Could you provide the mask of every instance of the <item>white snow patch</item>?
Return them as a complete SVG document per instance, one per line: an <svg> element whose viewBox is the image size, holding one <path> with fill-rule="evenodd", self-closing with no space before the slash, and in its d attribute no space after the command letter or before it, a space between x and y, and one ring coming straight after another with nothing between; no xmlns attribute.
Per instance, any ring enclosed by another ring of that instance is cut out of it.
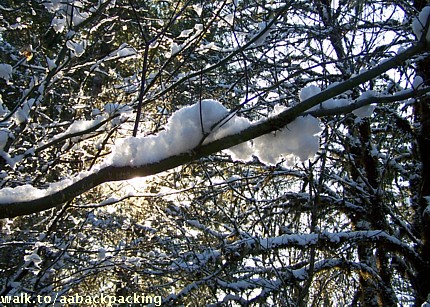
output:
<svg viewBox="0 0 430 307"><path fill-rule="evenodd" d="M251 142L248 141L232 147L227 150L226 151L227 155L228 153L234 161L241 161L245 162L253 160L252 159L252 154L254 153L254 149Z"/></svg>
<svg viewBox="0 0 430 307"><path fill-rule="evenodd" d="M136 53L135 49L125 44L124 44L120 46L120 47L117 51L117 56L120 57L126 57L136 55Z"/></svg>
<svg viewBox="0 0 430 307"><path fill-rule="evenodd" d="M0 78L1 78L7 81L5 82L9 82L9 81L12 76L12 70L13 70L12 66L8 64L2 64L4 63L0 64Z"/></svg>
<svg viewBox="0 0 430 307"><path fill-rule="evenodd" d="M14 188L3 188L0 198L0 203L8 203L29 201L51 195L65 188L99 170L103 167L112 166L139 166L157 162L166 158L191 151L199 145L233 134L238 133L253 124L248 119L232 114L218 101L207 99L193 105L185 107L175 112L170 118L164 130L155 135L146 136L130 137L121 140L113 147L112 154L101 164L96 167L90 172L83 172L72 178L64 179L56 183L52 183L45 189L39 189L29 185L25 185ZM292 158L296 156L302 160L308 159L315 155L319 147L319 140L320 124L318 119L308 115L299 117L279 131L259 137L252 142L247 142L233 147L227 150L235 158L242 160L249 160L254 153L263 163L274 164L279 163L281 158ZM88 129L99 123L105 117L101 116L95 120L85 121L75 121L63 134L70 134ZM27 117L30 108L34 101L29 100L25 105L28 110L23 111ZM273 116L283 111L286 107L276 106ZM114 111L116 106L107 104L105 112Z"/></svg>
<svg viewBox="0 0 430 307"><path fill-rule="evenodd" d="M208 137L205 141L204 144L205 144L217 139L220 139L226 136L238 133L243 130L247 128L251 125L251 123L248 119L234 115L234 116L230 117L230 116L225 118L218 126L219 128L210 135Z"/></svg>
<svg viewBox="0 0 430 307"><path fill-rule="evenodd" d="M425 27L430 14L430 6L425 6L421 11L418 16L413 19L412 24L412 29L418 40L420 40L422 36L424 31L424 27ZM426 36L426 40L430 42L430 32L428 31L427 30Z"/></svg>
<svg viewBox="0 0 430 307"><path fill-rule="evenodd" d="M53 60L48 57L46 57L46 59L48 66L48 70L50 71L54 70L57 66L55 62L55 60Z"/></svg>
<svg viewBox="0 0 430 307"><path fill-rule="evenodd" d="M77 136L71 138L72 142L77 142L85 135L85 131L90 130L101 123L102 121L107 119L108 114L104 114L102 115L98 115L95 119L91 120L77 120L72 123L65 131L54 136L51 141L54 140L65 137L66 136L70 136L73 134L77 134ZM91 133L93 132L89 132L87 133ZM68 146L67 143L66 146Z"/></svg>
<svg viewBox="0 0 430 307"><path fill-rule="evenodd" d="M54 13L62 7L62 1L60 0L52 0L50 1L45 1L43 4L48 11L52 13Z"/></svg>
<svg viewBox="0 0 430 307"><path fill-rule="evenodd" d="M368 117L370 117L373 113L376 107L374 104L368 104L352 111L352 113L360 119ZM358 102L362 100L371 98L376 96L375 92L371 90L368 91L364 92L363 92L357 100Z"/></svg>
<svg viewBox="0 0 430 307"><path fill-rule="evenodd" d="M25 261L27 265L31 262L33 262L35 266L38 266L42 261L42 260L39 255L38 256L35 252L29 255L24 256L24 261Z"/></svg>
<svg viewBox="0 0 430 307"><path fill-rule="evenodd" d="M107 163L117 166L129 165L134 166L157 162L168 157L188 152L200 144L206 144L229 135L235 134L251 126L251 122L245 118L234 115L229 115L229 111L216 100L204 100L203 101L176 111L169 120L164 130L155 135L146 136L130 137L123 139L113 148L113 152ZM296 156L303 161L313 157L319 149L319 139L320 125L319 120L311 116L307 116L298 118L279 131L256 138L253 142L248 141L228 149L226 151L235 160L247 161L251 160L254 153L263 163L274 164L280 162L282 158L292 158ZM286 108L278 105L275 109L274 116Z"/></svg>
<svg viewBox="0 0 430 307"><path fill-rule="evenodd" d="M347 99L329 99L325 101L311 108L310 107L310 111L313 111L321 109L333 109L346 106L350 104L351 104L351 100ZM317 86L313 85L311 85L305 88L304 88L300 91L299 96L301 102L314 96L320 93L321 89Z"/></svg>
<svg viewBox="0 0 430 307"><path fill-rule="evenodd" d="M21 107L16 110L13 117L16 123L19 124L25 123L28 121L30 112L32 107L35 103L35 99L31 98L32 99L27 100Z"/></svg>
<svg viewBox="0 0 430 307"><path fill-rule="evenodd" d="M313 157L319 149L319 136L317 135L321 130L319 120L311 116L302 116L297 118L286 127L278 131L264 135L255 139L254 142L254 148L256 156L260 159L261 162L268 164L276 164L284 157L291 161L294 156L298 157L302 162Z"/></svg>
<svg viewBox="0 0 430 307"><path fill-rule="evenodd" d="M67 178L55 183L51 183L48 188L42 189L36 188L28 184L20 186L13 188L8 187L2 188L0 198L0 204L7 203L30 201L44 197L55 193L66 188L76 182L100 170L100 166L96 166L91 172L83 172L72 178Z"/></svg>
<svg viewBox="0 0 430 307"><path fill-rule="evenodd" d="M72 55L78 57L83 56L81 55L85 52L86 42L84 41L79 42L79 43L69 40L66 42L66 46L72 51Z"/></svg>
<svg viewBox="0 0 430 307"><path fill-rule="evenodd" d="M301 102L307 99L320 93L321 91L322 90L318 87L314 85L309 85L301 90L299 94L299 97Z"/></svg>
<svg viewBox="0 0 430 307"><path fill-rule="evenodd" d="M354 110L352 112L354 115L361 119L363 118L370 117L373 113L375 109L375 106L371 104L364 106Z"/></svg>
<svg viewBox="0 0 430 307"><path fill-rule="evenodd" d="M180 34L178 38L188 38L194 31L194 27L193 29L189 29L183 30Z"/></svg>
<svg viewBox="0 0 430 307"><path fill-rule="evenodd" d="M64 31L67 25L67 22L65 18L55 17L54 17L51 22L52 27L54 28L55 32L60 33Z"/></svg>
<svg viewBox="0 0 430 307"><path fill-rule="evenodd" d="M175 42L174 41L171 45L170 57L171 56L173 56L181 51L183 47L182 45L179 45Z"/></svg>
<svg viewBox="0 0 430 307"><path fill-rule="evenodd" d="M147 136L129 137L122 140L113 148L110 164L117 166L129 165L134 166L157 162L165 158L190 151L203 141L203 133L206 135L212 131L212 126L216 124L220 121L228 114L228 110L217 101L207 99L193 105L185 107L175 112L169 120L164 130L156 135Z"/></svg>
<svg viewBox="0 0 430 307"><path fill-rule="evenodd" d="M64 133L65 135L70 134L78 133L82 131L84 131L90 129L101 122L101 117L97 118L99 119L91 120L77 120L72 123Z"/></svg>
<svg viewBox="0 0 430 307"><path fill-rule="evenodd" d="M423 87L424 85L424 81L422 77L417 75L416 77L415 75L412 85L413 89L419 89Z"/></svg>
<svg viewBox="0 0 430 307"><path fill-rule="evenodd" d="M42 190L32 187L34 186L28 185L22 185L24 186L20 186L13 188L3 188L2 191L2 197L0 198L1 202L7 203L8 202L12 202L16 201L21 200L21 201L34 199L45 196L46 194L46 190Z"/></svg>
<svg viewBox="0 0 430 307"><path fill-rule="evenodd" d="M82 12L77 8L76 7L73 13L73 25L76 26L77 26L87 19L88 19L90 15L86 12Z"/></svg>
<svg viewBox="0 0 430 307"><path fill-rule="evenodd" d="M203 9L202 5L198 4L196 4L192 6L195 11L199 17L200 15L201 17L203 10Z"/></svg>

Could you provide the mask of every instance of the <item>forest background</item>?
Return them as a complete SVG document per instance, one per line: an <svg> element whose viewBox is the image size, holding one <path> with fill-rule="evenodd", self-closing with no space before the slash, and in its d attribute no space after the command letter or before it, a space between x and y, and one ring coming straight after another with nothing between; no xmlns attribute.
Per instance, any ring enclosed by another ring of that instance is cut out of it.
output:
<svg viewBox="0 0 430 307"><path fill-rule="evenodd" d="M395 1L317 0L313 1L225 0L204 1L72 0L3 0L0 9L0 295L58 296L79 294L83 296L151 294L163 297L163 304L205 305L350 306L430 305L430 175L429 23L427 1Z"/></svg>

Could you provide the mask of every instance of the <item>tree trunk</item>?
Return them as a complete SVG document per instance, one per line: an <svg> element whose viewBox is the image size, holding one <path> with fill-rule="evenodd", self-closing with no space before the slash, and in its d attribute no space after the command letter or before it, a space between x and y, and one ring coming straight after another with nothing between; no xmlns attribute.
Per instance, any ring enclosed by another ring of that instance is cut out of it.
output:
<svg viewBox="0 0 430 307"><path fill-rule="evenodd" d="M416 294L416 299L415 306L421 306L426 300L430 293L430 284L428 278L430 274L430 213L428 209L430 202L426 200L430 197L430 97L425 96L418 99L415 104L414 113L417 126L420 127L417 132L417 146L419 154L419 158L422 166L420 187L418 193L417 203L415 207L417 219L416 230L421 236L422 245L419 252L425 264L419 266L415 282ZM430 86L430 57L426 57L417 63L416 74L422 77L426 85ZM430 4L429 0L415 0L413 6L420 12L425 6Z"/></svg>

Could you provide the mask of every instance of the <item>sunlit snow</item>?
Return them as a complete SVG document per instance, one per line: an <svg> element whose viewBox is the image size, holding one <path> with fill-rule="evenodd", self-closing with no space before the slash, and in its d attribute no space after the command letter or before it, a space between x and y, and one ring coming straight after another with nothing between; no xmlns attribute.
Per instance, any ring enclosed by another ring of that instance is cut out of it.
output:
<svg viewBox="0 0 430 307"><path fill-rule="evenodd" d="M102 164L94 168L95 173L100 167L115 166L140 166L161 161L166 158L191 151L202 144L206 144L229 135L235 134L253 125L248 119L232 114L218 101L208 99L180 109L173 114L162 131L155 135L131 137L120 140L113 148L111 153ZM312 158L316 153L319 147L319 135L320 127L319 120L311 116L301 116L282 129L257 138L253 142L249 141L230 148L227 152L231 154L233 159L250 160L255 155L262 163L275 164L286 158L290 159L295 156L302 160ZM14 188L3 188L0 203L30 200L52 194L89 175L89 173L82 173L74 178L60 181L43 190L27 185ZM91 121L77 121L68 128L65 134L77 132L93 127L99 120ZM275 111L271 116L278 114L283 111L286 107L275 106ZM116 109L115 105L107 103L105 111L110 112Z"/></svg>
<svg viewBox="0 0 430 307"><path fill-rule="evenodd" d="M193 149L203 141L203 134L206 135L212 131L212 126L220 122L224 117L228 115L228 110L218 102L213 100L202 100L201 102L181 109L175 112L171 117L164 130L155 135L146 136L130 137L122 140L114 147L110 162L112 165L119 166L130 165L135 166L157 162L164 158L189 151Z"/></svg>
<svg viewBox="0 0 430 307"><path fill-rule="evenodd" d="M267 134L257 138L254 141L255 154L263 163L270 164L274 164L279 163L282 157L290 159L294 156L298 157L303 161L313 157L319 149L319 138L317 134L320 130L319 120L311 116L301 116L296 119L286 127L278 131Z"/></svg>
<svg viewBox="0 0 430 307"><path fill-rule="evenodd" d="M21 124L27 122L30 114L31 109L35 103L36 102L35 99L31 98L32 99L27 100L21 107L17 109L13 116L14 119L17 124Z"/></svg>
<svg viewBox="0 0 430 307"><path fill-rule="evenodd" d="M252 123L245 118L237 116L229 116L229 111L220 103L214 100L204 100L201 102L181 109L174 113L168 122L164 130L155 135L135 137L130 137L122 140L114 147L112 156L109 164L117 166L131 165L135 166L157 162L165 158L190 151L198 146L226 136L237 133L249 127ZM319 147L319 138L317 134L320 130L319 120L311 116L306 116L298 118L281 130L257 138L252 142L246 142L230 148L227 152L231 154L233 159L246 161L252 159L252 155L258 156L261 162L269 164L278 164L283 158L295 156L303 160L309 159L315 155ZM275 114L282 110L278 110Z"/></svg>

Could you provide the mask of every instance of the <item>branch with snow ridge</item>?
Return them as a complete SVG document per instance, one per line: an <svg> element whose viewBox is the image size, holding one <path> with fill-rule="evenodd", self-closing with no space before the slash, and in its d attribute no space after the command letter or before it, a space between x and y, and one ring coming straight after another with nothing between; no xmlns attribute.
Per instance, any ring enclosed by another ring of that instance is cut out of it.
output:
<svg viewBox="0 0 430 307"><path fill-rule="evenodd" d="M239 132L216 139L182 152L162 157L156 161L138 165L130 163L129 165L102 164L95 167L92 172L82 173L71 179L52 184L47 190L40 190L30 186L25 186L14 188L4 188L0 195L0 218L10 218L35 213L56 207L93 188L105 182L127 180L138 176L142 177L156 174L179 166L203 157L237 145L283 128L310 109L319 104L376 77L388 70L400 65L412 57L425 51L428 47L426 42L420 41L411 47L361 74L327 89L276 115L271 117L264 121L253 124ZM145 155L145 151L137 154Z"/></svg>

